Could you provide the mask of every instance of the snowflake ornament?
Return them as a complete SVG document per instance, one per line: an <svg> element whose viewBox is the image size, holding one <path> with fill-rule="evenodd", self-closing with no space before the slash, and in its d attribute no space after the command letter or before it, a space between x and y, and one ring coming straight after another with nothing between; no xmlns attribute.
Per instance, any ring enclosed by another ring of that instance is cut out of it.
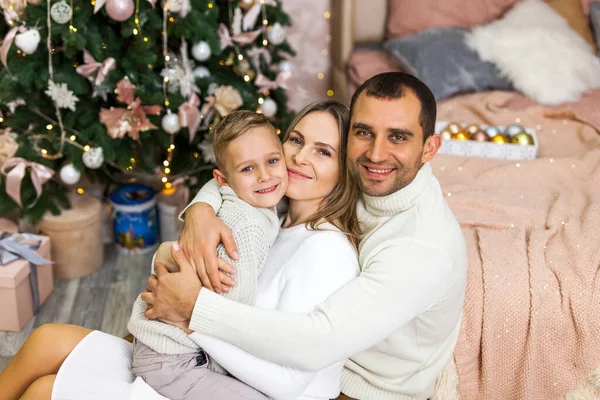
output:
<svg viewBox="0 0 600 400"><path fill-rule="evenodd" d="M76 111L76 105L77 101L79 101L78 97L74 95L72 91L69 90L66 83L60 83L58 84L49 79L48 84L48 88L45 92L55 103L58 108L67 108L72 111Z"/></svg>
<svg viewBox="0 0 600 400"><path fill-rule="evenodd" d="M169 59L166 64L166 68L161 71L161 76L164 78L168 78L168 92L173 93L179 90L182 97L187 98L191 92L199 93L200 90L196 84L193 72L195 65L188 57L187 42L183 39L181 46L179 58L173 52L169 52Z"/></svg>
<svg viewBox="0 0 600 400"><path fill-rule="evenodd" d="M212 141L208 138L205 138L202 142L198 144L198 148L201 150L203 157L205 163L214 164L216 163L216 158L214 153Z"/></svg>

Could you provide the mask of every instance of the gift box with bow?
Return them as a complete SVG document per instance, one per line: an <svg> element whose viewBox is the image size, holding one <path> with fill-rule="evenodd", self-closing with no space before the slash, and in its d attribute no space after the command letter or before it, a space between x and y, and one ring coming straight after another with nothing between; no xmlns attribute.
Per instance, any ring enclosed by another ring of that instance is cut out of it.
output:
<svg viewBox="0 0 600 400"><path fill-rule="evenodd" d="M41 305L53 290L52 261L50 261L50 241L48 237L24 233L0 232L0 303L2 307L0 314L0 330L19 332L23 327L38 310Z"/></svg>

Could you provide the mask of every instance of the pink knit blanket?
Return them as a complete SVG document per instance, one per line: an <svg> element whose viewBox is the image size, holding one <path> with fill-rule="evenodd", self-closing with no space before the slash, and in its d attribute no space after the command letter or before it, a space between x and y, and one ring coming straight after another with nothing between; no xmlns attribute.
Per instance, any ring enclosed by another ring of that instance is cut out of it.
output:
<svg viewBox="0 0 600 400"><path fill-rule="evenodd" d="M594 127L579 120L574 113L553 111L550 119L546 108L535 107L520 111L510 111L500 106L513 95L507 93L494 92L463 96L440 105L439 120L507 125L515 122L537 129L540 146L537 160L521 162L438 155L432 163L433 171L439 179L448 202L462 226L468 244L469 268L462 329L455 352L461 395L464 400L553 399L570 390L600 365L600 135Z"/></svg>

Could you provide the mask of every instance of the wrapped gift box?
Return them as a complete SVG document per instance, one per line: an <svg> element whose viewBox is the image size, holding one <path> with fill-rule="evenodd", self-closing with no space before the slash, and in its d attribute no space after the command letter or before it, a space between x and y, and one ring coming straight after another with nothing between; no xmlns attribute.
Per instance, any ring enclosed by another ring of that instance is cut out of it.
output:
<svg viewBox="0 0 600 400"><path fill-rule="evenodd" d="M37 291L40 305L46 300L53 288L52 264L44 264L36 266L33 278L31 278L32 266L26 259L20 258L0 266L0 303L1 307L0 318L0 330L19 332L35 313L34 294L31 283L37 281ZM25 238L26 242L34 244L36 254L46 259L50 259L50 241L48 237L35 235L24 236L12 233L0 232L0 240L10 237L18 240Z"/></svg>
<svg viewBox="0 0 600 400"><path fill-rule="evenodd" d="M536 158L539 146L535 130L525 128L525 132L533 137L534 145L524 145L508 143L500 144L490 141L482 142L471 140L443 139L439 153L469 157L481 157L496 158L508 160L533 160ZM435 132L439 134L449 123L440 121L436 123ZM480 125L483 130L487 130L490 126L482 124ZM496 126L501 131L505 131L505 126ZM468 124L462 124L464 129Z"/></svg>

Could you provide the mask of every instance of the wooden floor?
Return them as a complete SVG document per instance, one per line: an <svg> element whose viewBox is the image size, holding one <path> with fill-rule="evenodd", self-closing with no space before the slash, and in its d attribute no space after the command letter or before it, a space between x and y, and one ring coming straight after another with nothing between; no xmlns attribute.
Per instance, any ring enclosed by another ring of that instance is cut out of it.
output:
<svg viewBox="0 0 600 400"><path fill-rule="evenodd" d="M105 247L105 263L96 273L78 279L68 280L55 280L53 292L41 307L39 313L28 322L21 332L16 333L0 331L0 371L4 369L12 357L35 328L43 324L52 322L74 324L101 331L122 337L128 333L126 327L133 303L141 291L146 287L145 283L150 271L150 267L153 252L143 255L122 255L117 252L113 245Z"/></svg>

